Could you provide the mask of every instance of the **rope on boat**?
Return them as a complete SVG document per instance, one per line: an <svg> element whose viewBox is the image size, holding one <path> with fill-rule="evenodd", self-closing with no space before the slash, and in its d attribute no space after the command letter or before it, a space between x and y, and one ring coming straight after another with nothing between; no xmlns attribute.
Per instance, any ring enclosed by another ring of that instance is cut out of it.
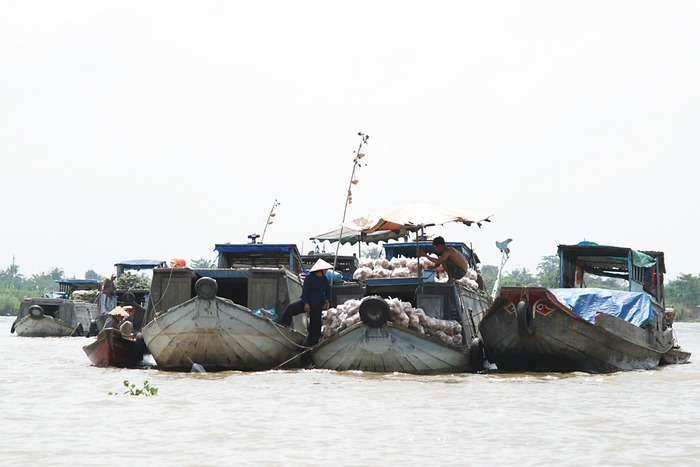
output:
<svg viewBox="0 0 700 467"><path fill-rule="evenodd" d="M287 337L281 330L282 325L280 325L271 321L271 323L278 333L285 339L290 343L297 347L304 349L309 349L310 347L298 344Z"/></svg>
<svg viewBox="0 0 700 467"><path fill-rule="evenodd" d="M277 370L293 360L312 350L313 347L305 347L305 350L295 355L284 362L280 364L273 368L273 370Z"/></svg>
<svg viewBox="0 0 700 467"><path fill-rule="evenodd" d="M156 316L158 312L156 308L166 295L171 281L174 268L170 268L170 270L166 284L165 290L162 292L160 298L154 303L153 304L153 319L155 320Z"/></svg>

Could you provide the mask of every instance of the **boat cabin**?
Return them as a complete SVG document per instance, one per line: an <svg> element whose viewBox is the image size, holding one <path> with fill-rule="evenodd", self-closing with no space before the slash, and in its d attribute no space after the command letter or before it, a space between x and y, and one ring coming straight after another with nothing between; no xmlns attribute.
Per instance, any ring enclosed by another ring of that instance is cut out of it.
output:
<svg viewBox="0 0 700 467"><path fill-rule="evenodd" d="M342 279L348 281L352 280L354 272L356 271L359 266L359 261L356 255L339 255L336 260L335 254L329 253L309 253L308 255L304 255L301 257L302 261L302 273L307 274L312 266L318 259L322 259L330 264L336 264L335 272L342 274Z"/></svg>
<svg viewBox="0 0 700 467"><path fill-rule="evenodd" d="M258 243L242 244L227 244L216 244L215 249L218 253L217 267L220 269L237 268L235 269L262 267L281 268L285 268L291 272L297 274L301 271L302 260L296 245L290 244L262 244Z"/></svg>
<svg viewBox="0 0 700 467"><path fill-rule="evenodd" d="M624 247L605 246L596 244L592 242L582 242L576 245L558 245L558 252L560 263L560 288L579 288L586 287L585 274L588 274L627 281L629 291L647 293L663 306L664 302L663 287L663 275L665 271L664 254L660 252L648 251L639 251Z"/></svg>
<svg viewBox="0 0 700 467"><path fill-rule="evenodd" d="M152 270L156 268L162 268L167 266L166 262L162 260L144 259L135 259L133 260L125 260L115 264L117 271L117 278L121 277L125 272L130 271ZM117 305L126 305L124 297L127 292L132 294L134 298L135 303L147 308L150 298L150 289L134 288L127 289L117 289Z"/></svg>
<svg viewBox="0 0 700 467"><path fill-rule="evenodd" d="M279 316L287 305L301 295L301 286L299 275L301 268L301 257L295 245L256 244L217 244L214 249L219 253L218 268L158 268L153 270L153 277L151 285L151 298L148 309L147 321L151 319L155 313L161 313L196 296L195 283L202 277L210 277L217 281L217 296L254 310L263 308L275 311Z"/></svg>

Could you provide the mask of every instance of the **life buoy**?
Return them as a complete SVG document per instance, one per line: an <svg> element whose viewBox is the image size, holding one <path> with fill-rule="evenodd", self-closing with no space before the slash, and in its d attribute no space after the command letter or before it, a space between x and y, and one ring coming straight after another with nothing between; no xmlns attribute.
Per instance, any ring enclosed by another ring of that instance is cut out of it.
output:
<svg viewBox="0 0 700 467"><path fill-rule="evenodd" d="M218 290L218 286L216 280L212 278L208 277L200 277L195 284L195 291L197 295L200 299L207 300L211 300L215 298Z"/></svg>
<svg viewBox="0 0 700 467"><path fill-rule="evenodd" d="M516 308L516 313L518 330L521 335L526 335L528 336L533 334L535 329L534 315L530 302L524 299L519 301Z"/></svg>
<svg viewBox="0 0 700 467"><path fill-rule="evenodd" d="M360 318L365 325L374 328L378 328L387 323L390 317L390 311L389 306L383 298L376 296L364 298L361 303L359 309Z"/></svg>
<svg viewBox="0 0 700 467"><path fill-rule="evenodd" d="M28 313L29 311L29 316L34 319L41 319L44 315L44 311L42 307L38 305L33 305L29 308Z"/></svg>
<svg viewBox="0 0 700 467"><path fill-rule="evenodd" d="M482 340L476 336L470 343L469 354L470 372L476 372L484 370L485 354Z"/></svg>

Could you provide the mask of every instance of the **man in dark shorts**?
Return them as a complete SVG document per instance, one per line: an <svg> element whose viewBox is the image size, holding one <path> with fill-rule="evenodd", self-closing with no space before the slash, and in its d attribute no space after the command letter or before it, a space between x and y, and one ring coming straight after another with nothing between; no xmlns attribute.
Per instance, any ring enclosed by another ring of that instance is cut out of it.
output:
<svg viewBox="0 0 700 467"><path fill-rule="evenodd" d="M446 246L443 237L439 236L433 240L433 245L440 257L436 258L430 256L421 250L418 253L419 256L428 258L434 265L434 267L441 265L447 273L450 280L457 280L464 277L469 267L466 258L455 248Z"/></svg>

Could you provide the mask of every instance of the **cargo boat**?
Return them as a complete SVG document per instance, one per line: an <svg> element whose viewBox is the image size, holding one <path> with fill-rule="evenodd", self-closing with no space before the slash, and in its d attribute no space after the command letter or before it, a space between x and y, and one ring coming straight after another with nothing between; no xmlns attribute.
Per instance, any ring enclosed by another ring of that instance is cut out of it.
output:
<svg viewBox="0 0 700 467"><path fill-rule="evenodd" d="M435 282L434 271L422 272L418 277L398 277L372 278L353 283L336 284L332 286L333 304L334 308L350 300L361 300L359 307L360 321L321 341L310 351L314 367L339 371L352 370L376 372L399 372L415 374L433 374L456 373L481 370L484 364L483 351L478 335L478 327L482 313L490 304L490 298L483 290L470 287L460 283ZM399 300L423 311L425 315L438 320L459 322L461 328L457 344L447 343L415 326L403 326L391 320L389 306L386 299L390 298ZM428 253L436 253L431 242L389 243L384 245L385 256L387 260L397 257L416 258L417 247ZM458 250L467 258L470 268L477 269L478 259L472 250L463 243L446 243Z"/></svg>
<svg viewBox="0 0 700 467"><path fill-rule="evenodd" d="M60 292L49 293L42 298L28 298L21 301L19 313L11 328L11 332L23 337L51 337L82 336L91 329L91 322L97 320L100 325L105 321L99 319L98 304L84 301L74 298L74 292L88 290L99 290L102 282L95 280L62 279L54 281L60 286ZM93 324L92 329L99 330L98 326Z"/></svg>
<svg viewBox="0 0 700 467"><path fill-rule="evenodd" d="M560 289L550 289L539 287L503 287L479 325L487 358L502 371L538 371L603 373L624 370L651 369L662 363L681 363L689 360L690 354L679 348L664 315L663 275L666 271L663 252L646 251L642 252L623 247L602 246L587 241L576 245L559 245L558 250L560 261ZM585 288L586 274L623 279L627 285L627 291Z"/></svg>
<svg viewBox="0 0 700 467"><path fill-rule="evenodd" d="M209 269L175 268L158 268L153 270L150 298L142 334L146 345L161 370L189 371L195 364L201 365L206 371L238 370L249 371L272 369L286 362L290 365L299 364L298 354L305 338L305 321L296 320L292 329L274 323L275 316L281 313L291 301L297 299L301 293L300 273L301 259L295 244L226 244L215 245L218 256L217 267Z"/></svg>

